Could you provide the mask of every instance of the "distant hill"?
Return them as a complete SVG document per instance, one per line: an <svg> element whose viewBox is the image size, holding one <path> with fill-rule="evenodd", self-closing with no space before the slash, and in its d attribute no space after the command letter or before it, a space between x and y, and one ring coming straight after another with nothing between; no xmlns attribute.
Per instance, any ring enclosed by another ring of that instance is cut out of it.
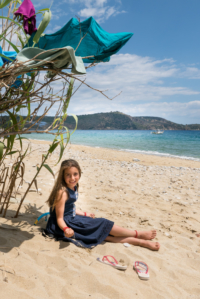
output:
<svg viewBox="0 0 200 299"><path fill-rule="evenodd" d="M154 130L158 129L165 130L200 130L200 124L183 125L175 123L159 117L133 117L120 112L112 112L108 113L99 113L84 115L78 115L78 129L81 130ZM49 125L49 124L53 122L54 117L49 116L45 116L40 124L40 128L46 129ZM65 122L65 124L69 129L73 129L75 126L75 121L72 116L68 116ZM4 116L1 121L1 124L4 117L4 122L9 118Z"/></svg>
<svg viewBox="0 0 200 299"><path fill-rule="evenodd" d="M108 113L99 113L84 115L78 115L78 129L81 130L153 130L157 129L168 130L200 130L200 124L184 125L178 124L159 117L133 117L120 112L112 112ZM65 124L69 129L73 129L75 125L75 121L72 116L68 116ZM46 116L43 120L43 122L50 123L53 119L53 117ZM47 127L47 125L44 126Z"/></svg>

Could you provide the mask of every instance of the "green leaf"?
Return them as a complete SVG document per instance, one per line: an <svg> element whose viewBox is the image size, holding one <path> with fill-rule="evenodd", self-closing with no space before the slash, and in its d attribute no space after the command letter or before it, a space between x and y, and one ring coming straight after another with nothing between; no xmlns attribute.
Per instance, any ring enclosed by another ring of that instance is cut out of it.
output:
<svg viewBox="0 0 200 299"><path fill-rule="evenodd" d="M20 138L16 138L16 140L23 139L30 140L28 138L24 137L18 137Z"/></svg>
<svg viewBox="0 0 200 299"><path fill-rule="evenodd" d="M18 35L19 40L21 44L21 46L23 49L25 45L22 35L17 31L14 32Z"/></svg>
<svg viewBox="0 0 200 299"><path fill-rule="evenodd" d="M10 137L6 137L7 141L7 147L6 147L8 151L10 147Z"/></svg>
<svg viewBox="0 0 200 299"><path fill-rule="evenodd" d="M0 142L0 161L2 159L3 155L4 143Z"/></svg>
<svg viewBox="0 0 200 299"><path fill-rule="evenodd" d="M56 118L58 119L55 119L52 125L52 128L54 128L56 124L57 121L60 121L60 118Z"/></svg>
<svg viewBox="0 0 200 299"><path fill-rule="evenodd" d="M45 11L43 18L40 24L39 25L38 29L33 39L33 46L38 43L41 36L44 31L48 25L51 19L51 11L49 10L50 11Z"/></svg>
<svg viewBox="0 0 200 299"><path fill-rule="evenodd" d="M0 0L0 9L1 9L8 5L12 0Z"/></svg>
<svg viewBox="0 0 200 299"><path fill-rule="evenodd" d="M7 155L11 155L18 152L19 151L12 151L7 154L6 153L6 157Z"/></svg>
<svg viewBox="0 0 200 299"><path fill-rule="evenodd" d="M0 54L0 56L8 60L12 61L14 60L2 54Z"/></svg>
<svg viewBox="0 0 200 299"><path fill-rule="evenodd" d="M70 139L70 133L67 127L64 126L64 129L65 127L67 137L66 142L66 146L64 147L66 147Z"/></svg>
<svg viewBox="0 0 200 299"><path fill-rule="evenodd" d="M17 132L18 129L17 120L14 114L9 111L5 111L8 113L12 120L14 125L14 128Z"/></svg>
<svg viewBox="0 0 200 299"><path fill-rule="evenodd" d="M30 98L28 98L27 102L28 116L29 120L30 118L31 111Z"/></svg>
<svg viewBox="0 0 200 299"><path fill-rule="evenodd" d="M49 8L43 8L45 9L41 9L36 12L39 13L45 11L49 11Z"/></svg>
<svg viewBox="0 0 200 299"><path fill-rule="evenodd" d="M12 149L16 135L10 135L10 149Z"/></svg>
<svg viewBox="0 0 200 299"><path fill-rule="evenodd" d="M76 131L78 124L78 117L74 114L69 114L74 117L75 121L76 124L74 129L71 134L71 135Z"/></svg>
<svg viewBox="0 0 200 299"><path fill-rule="evenodd" d="M60 141L57 142L52 144L49 149L48 152L51 153L53 152L60 142Z"/></svg>
<svg viewBox="0 0 200 299"><path fill-rule="evenodd" d="M23 146L22 141L22 139L30 140L29 139L25 137L20 137L22 136L18 135L19 137L15 139L20 141L20 146L22 151Z"/></svg>
<svg viewBox="0 0 200 299"><path fill-rule="evenodd" d="M16 107L16 112L19 112L21 108L26 108L26 106L22 105L18 105L17 109Z"/></svg>
<svg viewBox="0 0 200 299"><path fill-rule="evenodd" d="M46 164L42 165L48 170L49 170L49 171L53 176L54 177L55 177L54 173L50 167L48 167L50 166Z"/></svg>
<svg viewBox="0 0 200 299"><path fill-rule="evenodd" d="M20 166L20 162L18 162L15 166L15 168L14 166L15 171L19 171L18 170Z"/></svg>
<svg viewBox="0 0 200 299"><path fill-rule="evenodd" d="M0 15L0 19L5 19L10 21L14 23L21 28L25 36L27 42L28 44L28 39L29 39L26 34L23 27L19 22L15 21L12 19L7 17L1 16ZM0 40L3 36L4 35L0 35Z"/></svg>
<svg viewBox="0 0 200 299"><path fill-rule="evenodd" d="M64 102L63 109L63 113L65 114L69 105L70 100L72 95L74 82L74 78L71 78L67 92L66 99Z"/></svg>
<svg viewBox="0 0 200 299"><path fill-rule="evenodd" d="M13 48L18 54L19 52L19 51L17 47L10 41L3 36L1 34L0 39L0 40L5 39Z"/></svg>
<svg viewBox="0 0 200 299"><path fill-rule="evenodd" d="M57 163L57 165L60 161L63 155L65 147L64 148L63 134L61 134L60 137L61 138L60 145L60 154L59 159Z"/></svg>
<svg viewBox="0 0 200 299"><path fill-rule="evenodd" d="M23 147L21 138L19 136L18 140L19 139L20 143L21 151Z"/></svg>
<svg viewBox="0 0 200 299"><path fill-rule="evenodd" d="M39 171L39 167L37 165L37 171Z"/></svg>

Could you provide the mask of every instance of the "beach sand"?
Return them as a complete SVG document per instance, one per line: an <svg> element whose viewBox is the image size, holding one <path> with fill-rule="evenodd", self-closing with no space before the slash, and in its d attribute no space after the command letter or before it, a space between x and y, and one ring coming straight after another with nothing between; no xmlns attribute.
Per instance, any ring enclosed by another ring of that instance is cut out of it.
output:
<svg viewBox="0 0 200 299"><path fill-rule="evenodd" d="M90 250L77 247L71 243L59 242L43 237L40 230L46 226L44 218L34 227L34 221L43 213L49 211L46 201L54 183L53 175L43 168L37 180L42 193L29 192L23 205L18 218L13 218L18 205L15 203L21 198L13 199L6 218L0 217L0 299L13 298L17 299L76 298L111 298L115 299L128 298L142 298L155 299L184 298L193 299L200 298L200 239L197 235L200 231L200 162L171 158L138 154L106 149L74 145L69 145L66 150L63 159L72 158L77 160L81 164L82 172L77 209L95 213L96 217L104 217L112 220L117 224L129 229L146 230L157 229L156 241L160 242L161 248L157 253L144 248L133 246L126 248L123 244L103 243ZM25 180L30 182L36 170L35 165L41 161L41 156L48 147L48 142L33 140L31 149L37 149L26 160L26 171ZM105 255L113 255L120 263L129 266L125 272L117 270L98 262L96 259ZM133 268L134 261L144 261L149 267L150 281L141 281ZM48 163L56 173L60 165L55 166L59 151L57 151L49 158ZM21 190L25 190L26 182ZM9 157L8 162L12 163Z"/></svg>

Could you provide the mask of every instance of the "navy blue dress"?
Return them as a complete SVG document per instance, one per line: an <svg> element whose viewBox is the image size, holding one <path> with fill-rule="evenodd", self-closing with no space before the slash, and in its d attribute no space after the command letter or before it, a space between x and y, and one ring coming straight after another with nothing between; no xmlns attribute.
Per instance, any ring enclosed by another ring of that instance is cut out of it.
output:
<svg viewBox="0 0 200 299"><path fill-rule="evenodd" d="M74 230L74 236L70 238L65 237L64 233L59 227L57 223L55 208L54 210L50 209L50 216L47 224L46 231L49 234L53 234L56 239L74 243L74 244L81 247L91 248L103 242L109 234L114 224L115 223L104 218L96 218L94 219L86 216L82 216L76 215L76 210L75 203L78 198L78 194L77 190L74 191L68 188L69 197L65 204L64 216L64 220L67 226Z"/></svg>

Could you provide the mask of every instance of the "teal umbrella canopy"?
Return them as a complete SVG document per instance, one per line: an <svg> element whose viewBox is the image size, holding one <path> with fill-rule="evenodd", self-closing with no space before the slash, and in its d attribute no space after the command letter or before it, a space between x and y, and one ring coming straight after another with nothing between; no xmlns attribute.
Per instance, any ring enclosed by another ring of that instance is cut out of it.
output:
<svg viewBox="0 0 200 299"><path fill-rule="evenodd" d="M107 31L103 30L93 17L91 17L80 23L77 19L73 18L62 28L58 31L52 34L46 34L40 38L39 42L34 46L36 47L47 50L69 46L76 50L76 56L89 57L83 60L85 63L100 62L106 62L110 60L110 56L115 54L125 45L128 40L132 37L133 33L116 33L116 34L105 32ZM35 34L34 32L30 38L27 46L31 47L33 44L33 38ZM79 41L83 38L81 42Z"/></svg>

